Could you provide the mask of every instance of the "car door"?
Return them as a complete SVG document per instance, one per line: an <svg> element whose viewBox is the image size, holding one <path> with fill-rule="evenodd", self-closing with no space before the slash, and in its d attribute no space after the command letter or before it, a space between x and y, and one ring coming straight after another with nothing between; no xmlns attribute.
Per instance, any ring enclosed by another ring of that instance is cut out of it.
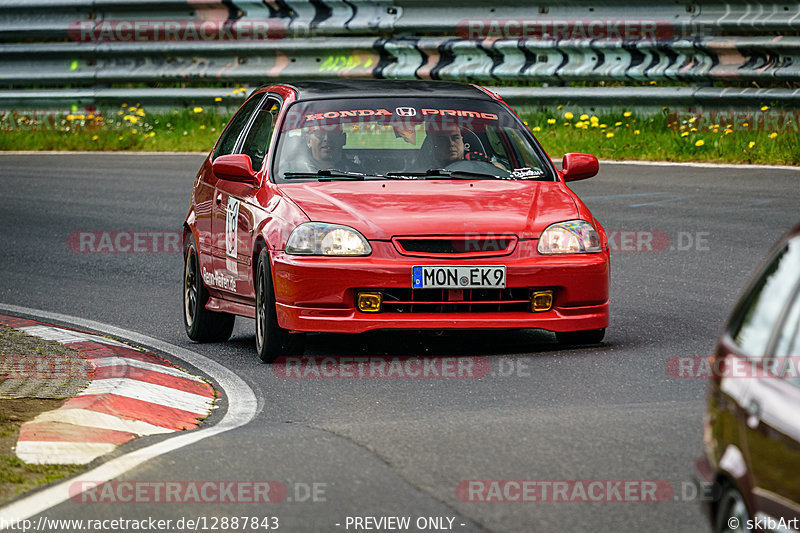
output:
<svg viewBox="0 0 800 533"><path fill-rule="evenodd" d="M800 238L796 238L780 251L760 282L760 289L745 312L740 326L734 337L745 354L761 356L753 364L753 378L745 378L748 383L739 401L743 417L741 429L752 476L752 498L755 516L791 519L800 519L800 440L800 379L797 375L800 356L797 337L800 326Z"/></svg>
<svg viewBox="0 0 800 533"><path fill-rule="evenodd" d="M249 303L254 297L252 274L253 231L258 219L257 212L260 208L255 197L258 188L257 183L247 183L235 182L219 179L217 183L212 224L218 245L214 257L215 275L221 284L219 288L226 298ZM241 153L249 156L254 171L258 173L264 163L280 105L279 100L273 96L265 95L251 111L251 115L239 138L233 153Z"/></svg>

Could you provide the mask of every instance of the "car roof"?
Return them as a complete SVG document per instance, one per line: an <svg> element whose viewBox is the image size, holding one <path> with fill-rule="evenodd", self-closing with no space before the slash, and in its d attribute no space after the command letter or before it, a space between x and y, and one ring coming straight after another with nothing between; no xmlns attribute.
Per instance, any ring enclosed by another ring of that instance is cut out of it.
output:
<svg viewBox="0 0 800 533"><path fill-rule="evenodd" d="M407 80L334 80L330 81L305 81L282 84L293 89L297 95L297 100L309 100L339 98L392 97L465 97L486 99L493 100L486 92L472 85L447 82Z"/></svg>

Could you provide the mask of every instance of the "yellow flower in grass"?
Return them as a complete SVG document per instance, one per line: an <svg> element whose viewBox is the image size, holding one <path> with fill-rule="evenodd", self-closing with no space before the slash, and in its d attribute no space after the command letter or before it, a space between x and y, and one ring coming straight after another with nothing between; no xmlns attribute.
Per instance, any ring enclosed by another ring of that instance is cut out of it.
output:
<svg viewBox="0 0 800 533"><path fill-rule="evenodd" d="M96 135L95 134L92 138L92 141L97 141L99 137Z"/></svg>
<svg viewBox="0 0 800 533"><path fill-rule="evenodd" d="M214 101L217 102L221 102L222 100L222 98L220 97L215 97Z"/></svg>
<svg viewBox="0 0 800 533"><path fill-rule="evenodd" d="M204 130L206 129L206 126L205 125L201 125L200 124L199 129Z"/></svg>
<svg viewBox="0 0 800 533"><path fill-rule="evenodd" d="M682 132L680 136L683 137L685 137L689 135L689 132Z"/></svg>
<svg viewBox="0 0 800 533"><path fill-rule="evenodd" d="M118 113L118 115L124 115L124 111L123 110L119 110Z"/></svg>
<svg viewBox="0 0 800 533"><path fill-rule="evenodd" d="M602 128L607 128L607 125L605 124L600 124L599 127Z"/></svg>
<svg viewBox="0 0 800 533"><path fill-rule="evenodd" d="M756 143L754 141L750 141L748 144L748 149L752 149L755 145Z"/></svg>
<svg viewBox="0 0 800 533"><path fill-rule="evenodd" d="M127 106L127 104L126 103L122 103L121 106L122 108L126 108Z"/></svg>
<svg viewBox="0 0 800 533"><path fill-rule="evenodd" d="M614 137L614 133L613 132L609 132L607 133L606 134L606 138L610 138Z"/></svg>
<svg viewBox="0 0 800 533"><path fill-rule="evenodd" d="M578 118L582 121L588 120L589 118L590 117L586 114L583 114Z"/></svg>
<svg viewBox="0 0 800 533"><path fill-rule="evenodd" d="M138 117L142 117L146 116L146 114L144 110L140 108L136 111L136 115L140 116Z"/></svg>
<svg viewBox="0 0 800 533"><path fill-rule="evenodd" d="M556 119L552 118L551 119L547 119L547 124L552 125L556 123Z"/></svg>
<svg viewBox="0 0 800 533"><path fill-rule="evenodd" d="M564 113L564 118L568 120L572 120L574 117L573 113L568 111L569 112Z"/></svg>
<svg viewBox="0 0 800 533"><path fill-rule="evenodd" d="M617 122L616 121L615 126L619 126L623 123L621 122Z"/></svg>
<svg viewBox="0 0 800 533"><path fill-rule="evenodd" d="M641 134L640 133L640 130L636 129L635 131L634 129L634 134L637 135Z"/></svg>
<svg viewBox="0 0 800 533"><path fill-rule="evenodd" d="M203 112L203 108L198 106L196 107L194 107L193 110L194 113L201 113Z"/></svg>
<svg viewBox="0 0 800 533"><path fill-rule="evenodd" d="M697 120L696 119L695 117L691 117L688 121L689 123L693 123Z"/></svg>
<svg viewBox="0 0 800 533"><path fill-rule="evenodd" d="M625 116L626 118L631 116L632 114L633 113L629 111L625 111L623 114L624 118Z"/></svg>
<svg viewBox="0 0 800 533"><path fill-rule="evenodd" d="M690 132L696 132L698 131L697 128L692 127L690 130Z"/></svg>
<svg viewBox="0 0 800 533"><path fill-rule="evenodd" d="M704 140L700 139L695 142L695 146L699 147L704 145Z"/></svg>
<svg viewBox="0 0 800 533"><path fill-rule="evenodd" d="M724 130L724 134L727 135L733 132L733 130L729 128L728 128Z"/></svg>
<svg viewBox="0 0 800 533"><path fill-rule="evenodd" d="M743 127L747 127L750 125L748 124L750 123L746 122L742 124Z"/></svg>
<svg viewBox="0 0 800 533"><path fill-rule="evenodd" d="M532 130L533 132L537 132L541 131L541 128L539 126L535 126Z"/></svg>
<svg viewBox="0 0 800 533"><path fill-rule="evenodd" d="M563 107L563 105L558 105L557 108L557 110L561 110Z"/></svg>
<svg viewBox="0 0 800 533"><path fill-rule="evenodd" d="M773 132L769 134L769 138L771 139L775 139L778 135L777 132Z"/></svg>
<svg viewBox="0 0 800 533"><path fill-rule="evenodd" d="M72 114L68 114L66 118L66 119L70 121L75 120L75 116Z"/></svg>
<svg viewBox="0 0 800 533"><path fill-rule="evenodd" d="M599 119L598 117L593 115L590 119L590 123L596 124L599 123Z"/></svg>
<svg viewBox="0 0 800 533"><path fill-rule="evenodd" d="M760 108L762 110L760 111L765 111L769 109L769 106L765 105Z"/></svg>

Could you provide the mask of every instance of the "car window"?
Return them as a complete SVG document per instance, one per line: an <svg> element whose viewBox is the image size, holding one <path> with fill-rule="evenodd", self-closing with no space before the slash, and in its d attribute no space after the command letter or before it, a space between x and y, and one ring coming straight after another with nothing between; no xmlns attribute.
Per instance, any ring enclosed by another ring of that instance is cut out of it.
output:
<svg viewBox="0 0 800 533"><path fill-rule="evenodd" d="M731 322L730 335L743 354L752 357L763 357L773 332L796 287L800 273L800 239L795 239L781 249L763 272L753 288L737 308Z"/></svg>
<svg viewBox="0 0 800 533"><path fill-rule="evenodd" d="M551 181L556 179L551 163L522 122L506 107L494 101L468 98L409 97L315 100L294 102L287 111L278 134L273 177L280 183L288 173L312 174L329 169L362 173L370 179L382 179L387 174L420 173L439 168L474 172L512 179L533 179Z"/></svg>
<svg viewBox="0 0 800 533"><path fill-rule="evenodd" d="M231 154L235 148L237 140L242 130L245 126L252 113L263 97L263 95L256 95L246 102L235 115L222 135L214 153L214 158L224 155Z"/></svg>
<svg viewBox="0 0 800 533"><path fill-rule="evenodd" d="M252 163L253 170L258 171L261 167L265 158L270 140L272 135L279 110L279 103L271 97L258 111L254 121L247 134L242 146L242 153L250 156Z"/></svg>
<svg viewBox="0 0 800 533"><path fill-rule="evenodd" d="M784 321L778 333L774 351L774 355L779 356L787 356L800 357L800 294L795 290L794 298Z"/></svg>

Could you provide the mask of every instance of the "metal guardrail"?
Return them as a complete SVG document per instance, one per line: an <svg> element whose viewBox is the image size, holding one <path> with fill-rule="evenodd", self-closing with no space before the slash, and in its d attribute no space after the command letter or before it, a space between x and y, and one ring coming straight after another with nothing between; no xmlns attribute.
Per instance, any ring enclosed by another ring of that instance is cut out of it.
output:
<svg viewBox="0 0 800 533"><path fill-rule="evenodd" d="M260 85L271 81L349 77L408 79L416 78L484 82L539 82L559 85L587 81L642 82L800 82L800 3L699 0L655 5L639 0L612 0L599 5L579 0L550 5L511 0L493 3L463 0L455 7L445 0L319 0L315 2L239 0L0 0L0 88L0 106L75 100L82 102L112 101L120 92L111 85L204 82ZM719 90L711 87L668 88L658 93L653 87L601 88L528 88L504 91L516 98L534 98L538 101L594 99L653 103L653 99L697 103L800 102L799 91L774 89L770 93L754 89ZM181 89L140 93L138 100L204 102L212 93ZM53 88L24 95L18 90L32 86Z"/></svg>

